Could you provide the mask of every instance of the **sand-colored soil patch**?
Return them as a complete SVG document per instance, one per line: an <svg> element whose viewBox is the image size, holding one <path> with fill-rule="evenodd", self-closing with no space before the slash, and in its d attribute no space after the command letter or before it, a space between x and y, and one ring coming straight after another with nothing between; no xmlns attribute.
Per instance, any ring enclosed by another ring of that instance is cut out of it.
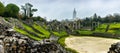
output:
<svg viewBox="0 0 120 53"><path fill-rule="evenodd" d="M120 40L114 39L105 38L97 37L83 37L69 36L71 37L67 37L65 40L65 45L66 43L67 47L74 49L80 53L107 53L111 45L112 44L118 42L120 42Z"/></svg>

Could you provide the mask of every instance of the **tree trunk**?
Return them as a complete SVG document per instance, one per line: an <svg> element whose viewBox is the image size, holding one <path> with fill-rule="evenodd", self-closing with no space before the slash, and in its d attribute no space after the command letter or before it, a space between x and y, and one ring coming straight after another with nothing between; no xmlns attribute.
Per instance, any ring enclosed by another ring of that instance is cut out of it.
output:
<svg viewBox="0 0 120 53"><path fill-rule="evenodd" d="M106 32L109 30L110 24L108 24L105 31Z"/></svg>

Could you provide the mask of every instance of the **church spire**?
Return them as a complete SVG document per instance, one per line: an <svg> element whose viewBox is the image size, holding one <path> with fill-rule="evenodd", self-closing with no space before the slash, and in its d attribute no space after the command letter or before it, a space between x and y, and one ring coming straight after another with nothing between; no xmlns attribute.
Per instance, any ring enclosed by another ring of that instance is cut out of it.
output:
<svg viewBox="0 0 120 53"><path fill-rule="evenodd" d="M73 19L77 18L76 17L76 9L74 7L73 15Z"/></svg>

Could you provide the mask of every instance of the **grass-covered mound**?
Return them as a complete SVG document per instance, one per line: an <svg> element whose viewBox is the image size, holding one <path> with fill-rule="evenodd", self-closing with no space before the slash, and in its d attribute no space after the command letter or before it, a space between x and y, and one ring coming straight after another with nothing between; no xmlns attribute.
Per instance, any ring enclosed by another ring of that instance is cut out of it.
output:
<svg viewBox="0 0 120 53"><path fill-rule="evenodd" d="M14 28L14 30L15 30L21 34L28 36L28 37L33 39L36 40L41 40L41 38L35 36L23 30L18 28Z"/></svg>
<svg viewBox="0 0 120 53"><path fill-rule="evenodd" d="M90 35L94 32L93 31L87 30L81 30L83 31L79 30L76 32L82 35Z"/></svg>
<svg viewBox="0 0 120 53"><path fill-rule="evenodd" d="M62 32L51 32L54 34L59 37L63 37L67 35L68 34L64 31L60 31Z"/></svg>
<svg viewBox="0 0 120 53"><path fill-rule="evenodd" d="M49 38L50 37L50 33L52 33L57 36L61 38L64 37L68 36L67 35L66 31L61 31L59 32L55 31L51 31L51 32L44 28L45 27L48 27L44 25L44 27L36 23L34 20L34 23L31 25L29 25L21 21L20 22L22 26L22 28L21 28L17 26L14 27L14 31L15 30L21 34L25 35L35 40L40 40L45 38ZM19 21L19 20L18 19L18 21Z"/></svg>
<svg viewBox="0 0 120 53"><path fill-rule="evenodd" d="M18 28L17 25L14 29L18 32L31 38L35 40L40 40L44 38L49 38L50 32L49 32L45 29L39 25L35 23L33 25L29 25L24 23L22 23L23 29L22 28Z"/></svg>
<svg viewBox="0 0 120 53"><path fill-rule="evenodd" d="M63 47L67 48L65 49L73 53L78 53L76 50L66 47L65 40L67 37L68 36L64 37L63 37L58 40L58 44L59 42Z"/></svg>
<svg viewBox="0 0 120 53"><path fill-rule="evenodd" d="M107 33L118 34L120 34L120 23L109 23L109 25L110 25L108 30ZM98 32L105 32L106 28L108 24L101 24L101 25L97 27L95 31Z"/></svg>

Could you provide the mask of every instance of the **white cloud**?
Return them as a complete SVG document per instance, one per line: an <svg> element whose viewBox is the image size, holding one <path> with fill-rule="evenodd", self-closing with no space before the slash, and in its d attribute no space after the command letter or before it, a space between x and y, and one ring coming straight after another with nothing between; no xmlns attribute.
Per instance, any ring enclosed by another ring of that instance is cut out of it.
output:
<svg viewBox="0 0 120 53"><path fill-rule="evenodd" d="M5 2L5 4L12 3L14 3L20 6L20 5L24 5L22 4L29 2L35 6L33 7L38 9L38 10L35 14L35 15L39 15L43 17L47 17L48 20L53 19L60 19L58 20L69 18L67 19L71 19L72 17L72 13L74 8L76 8L78 13L77 15L78 17L82 17L82 18L87 16L91 16L95 13L100 14L98 15L104 16L108 14L117 13L119 13L120 11L120 0L33 0L35 1L31 0L11 0L13 1L9 0L0 0L1 1Z"/></svg>

